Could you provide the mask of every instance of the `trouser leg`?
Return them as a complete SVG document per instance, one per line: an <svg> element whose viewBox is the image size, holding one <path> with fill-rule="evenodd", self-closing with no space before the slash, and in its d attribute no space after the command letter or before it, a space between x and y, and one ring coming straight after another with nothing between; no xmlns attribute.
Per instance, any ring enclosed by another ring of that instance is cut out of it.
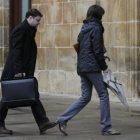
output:
<svg viewBox="0 0 140 140"><path fill-rule="evenodd" d="M38 125L38 126L43 124L44 123L49 121L50 120L46 117L46 113L42 104L40 101L40 99L37 105L35 105L31 106L32 111L35 119ZM5 126L5 121L6 115L7 117L8 108L3 107L3 105L1 101L0 104L0 127L3 126Z"/></svg>
<svg viewBox="0 0 140 140"><path fill-rule="evenodd" d="M0 127L5 126L5 119L7 115L8 111L8 108L3 107L3 105L1 101L0 103Z"/></svg>
<svg viewBox="0 0 140 140"><path fill-rule="evenodd" d="M31 106L32 111L35 119L38 125L39 126L46 122L50 121L49 120L46 116L46 113L44 108L41 102L40 103L40 99L37 105L35 105Z"/></svg>
<svg viewBox="0 0 140 140"><path fill-rule="evenodd" d="M103 77L101 73L89 73L85 75L88 77L86 78L90 79L90 80L93 84L100 98L100 104L101 120L101 129L102 131L106 131L110 129L112 127L111 124L110 111L109 98L107 88L103 82Z"/></svg>
<svg viewBox="0 0 140 140"><path fill-rule="evenodd" d="M69 120L74 117L77 113L83 109L91 99L92 89L92 84L86 77L82 76L81 77L81 87L82 93L81 97L70 106L63 114L58 117L58 119L61 123L66 124L68 121Z"/></svg>

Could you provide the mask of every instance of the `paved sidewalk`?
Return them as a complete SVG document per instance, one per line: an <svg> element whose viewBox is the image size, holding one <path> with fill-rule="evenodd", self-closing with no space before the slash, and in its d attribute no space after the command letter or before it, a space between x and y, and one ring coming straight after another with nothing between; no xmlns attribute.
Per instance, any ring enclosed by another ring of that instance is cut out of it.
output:
<svg viewBox="0 0 140 140"><path fill-rule="evenodd" d="M127 110L125 108L121 103L110 102L111 110L111 112L112 124L114 128L122 133L120 136L112 136L108 135L102 136L100 130L100 117L99 102L97 99L94 101L92 100L81 112L70 121L69 121L67 129L68 135L69 136L64 136L59 130L58 126L55 127L46 131L47 132L43 135L39 135L39 131L32 114L31 111L30 107L29 107L10 109L6 120L6 125L8 129L12 129L14 133L13 135L0 135L0 140L140 140L140 103L138 102L129 102L129 105L134 116L135 117L131 117ZM61 114L68 106L76 100L76 98L65 96L60 96L42 95L41 100L45 108L47 115L52 121L56 120L57 116Z"/></svg>

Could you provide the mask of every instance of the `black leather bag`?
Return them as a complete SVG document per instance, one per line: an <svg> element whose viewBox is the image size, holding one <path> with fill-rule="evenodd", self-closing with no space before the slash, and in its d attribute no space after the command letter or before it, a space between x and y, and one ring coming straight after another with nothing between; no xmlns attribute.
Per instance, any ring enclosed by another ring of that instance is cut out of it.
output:
<svg viewBox="0 0 140 140"><path fill-rule="evenodd" d="M32 78L15 79L12 79L1 81L2 95L2 103L4 104L1 104L5 107L11 108L18 107L31 106L38 103L39 98L38 85L37 79L34 77L30 77Z"/></svg>

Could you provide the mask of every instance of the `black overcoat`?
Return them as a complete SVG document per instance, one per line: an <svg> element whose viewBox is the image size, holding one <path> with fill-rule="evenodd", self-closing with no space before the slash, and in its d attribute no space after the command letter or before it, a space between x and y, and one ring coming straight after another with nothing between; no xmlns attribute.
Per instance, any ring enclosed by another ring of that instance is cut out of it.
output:
<svg viewBox="0 0 140 140"><path fill-rule="evenodd" d="M1 78L1 80L12 78L14 78L14 75L18 73L26 73L26 76L29 77L34 75L35 65L36 64L37 48L36 43L34 38L36 33L36 28L29 25L26 19L12 31L10 38L10 45L9 52L3 72Z"/></svg>

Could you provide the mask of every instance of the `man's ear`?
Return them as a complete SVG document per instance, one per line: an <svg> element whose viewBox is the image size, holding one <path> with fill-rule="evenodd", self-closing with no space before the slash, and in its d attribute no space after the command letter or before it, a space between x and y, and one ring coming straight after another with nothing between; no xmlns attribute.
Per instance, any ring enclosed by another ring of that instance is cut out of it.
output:
<svg viewBox="0 0 140 140"><path fill-rule="evenodd" d="M33 18L33 16L30 16L28 18L30 22Z"/></svg>

